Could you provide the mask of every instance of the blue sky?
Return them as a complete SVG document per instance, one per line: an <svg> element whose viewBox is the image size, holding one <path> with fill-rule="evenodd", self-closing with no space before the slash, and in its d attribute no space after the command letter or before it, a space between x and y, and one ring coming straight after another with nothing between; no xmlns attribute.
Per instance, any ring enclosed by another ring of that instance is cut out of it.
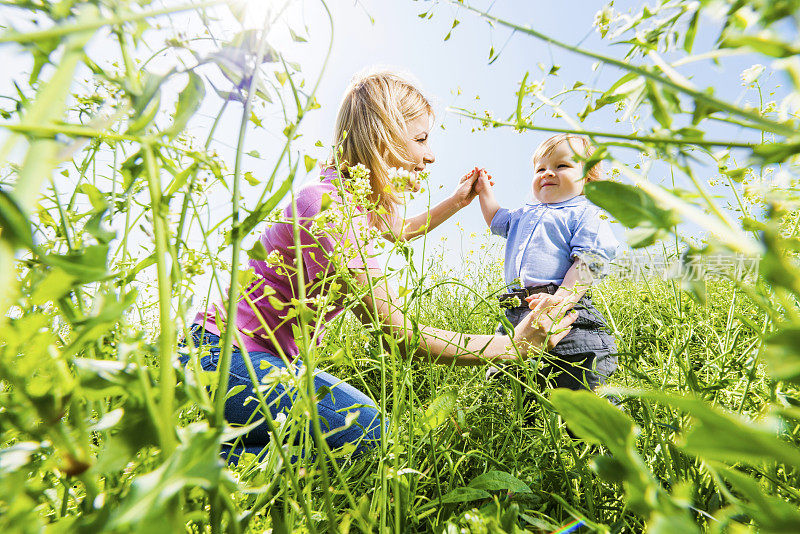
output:
<svg viewBox="0 0 800 534"><path fill-rule="evenodd" d="M548 95L579 81L605 88L623 74L612 67L596 67L593 61L499 26L492 27L476 15L445 2L367 0L356 3L347 1L331 3L335 30L332 56L317 97L323 107L305 118L299 148L323 160L327 151L313 146L318 138L328 147L340 96L354 73L370 67L385 66L411 74L436 104L437 122L429 141L438 160L430 168L430 191L433 204L447 196L460 176L475 165L485 167L495 176L497 197L502 206L517 207L530 198L530 157L536 145L553 134L529 131L520 134L504 127L475 132L476 123L447 111L449 107L462 107L478 111L489 110L498 118L507 116L515 108L515 92L524 74L530 71L530 79L545 78ZM608 45L593 28L594 16L604 3L583 1L531 2L497 0L472 3L478 7L489 8L493 15L536 28L564 42L620 58L628 47ZM746 56L724 59L718 67L706 61L680 69L699 86L713 85L717 94L735 102L754 98L740 83L740 72L760 59ZM288 47L309 73L316 70L329 34L319 5L309 2L301 17L296 14L288 18L295 29L307 26L309 43ZM449 256L456 262L463 252L462 235L486 230L476 201L431 234L430 239L438 243L445 236ZM629 134L632 125L614 121L615 115L608 113L587 119L584 128ZM697 51L711 46L719 25L705 19L697 39ZM540 111L536 123L553 127L567 127L565 122ZM669 184L668 168L656 164L648 179ZM269 132L255 131L248 139L249 148L268 142ZM582 98L569 99L566 109L574 113L586 106ZM637 153L617 151L616 155L630 164L638 162ZM411 213L423 209L428 199L417 199L408 206ZM615 8L622 12L641 3L616 1ZM717 169L700 169L700 178L711 178ZM491 46L502 54L490 64L488 59ZM703 230L689 225L684 231L700 237ZM554 65L560 67L557 77L543 75ZM729 196L720 187L715 191L725 199ZM617 225L615 229L622 240L625 231ZM721 129L708 132L709 136L726 133ZM420 19L420 13L433 13L432 18ZM729 129L727 135L744 135ZM460 23L452 28L454 19Z"/></svg>
<svg viewBox="0 0 800 534"><path fill-rule="evenodd" d="M478 111L489 110L498 118L507 116L515 107L515 92L525 72L530 72L529 80L546 78L547 95L580 81L603 89L623 74L610 67L595 68L594 62L499 26L492 27L476 15L447 2L384 0L331 0L330 5L334 20L333 51L316 97L323 107L310 113L303 122L295 149L321 160L327 156L327 149L314 146L317 140L329 147L339 100L353 74L367 68L386 67L409 73L435 103L438 118L429 142L438 160L431 167L429 190L433 204L447 197L464 171L476 165L488 168L496 180L496 195L502 206L517 207L530 198L531 153L550 133L531 132L517 133L506 127L474 132L477 123L448 112L448 107L462 107ZM498 17L529 25L564 42L620 58L627 47L613 46L602 40L591 24L604 3L589 1L538 2L514 0L480 0L472 3ZM306 79L313 80L320 68L331 32L319 1L292 2L284 17L271 29L270 44L301 65ZM680 70L700 87L713 86L717 94L731 101L753 100L754 91L746 92L739 79L740 71L764 59L744 56L724 59L719 67L705 61ZM245 157L243 169L262 179L271 171L276 149L281 148L283 123L276 105L261 110L264 128L250 128L244 151L258 151L261 158ZM486 231L477 200L431 234L430 240L438 244L444 236L448 255L456 263L463 252L462 236ZM241 107L231 104L219 126L212 148L219 152L232 170ZM221 103L208 85L208 94L199 115L189 124L189 133L203 140ZM12 94L11 81L24 79L30 67L23 56L6 47L0 50L11 75L0 81L2 94ZM632 128L609 113L590 118L583 126L590 129L629 133ZM186 52L170 50L154 59L147 67L158 72L180 63L191 65L193 58ZM697 40L697 50L706 50L715 39L718 24L704 19ZM195 16L173 15L173 26L200 33L199 21ZM211 213L228 214L230 199L215 194L209 197ZM225 7L215 9L223 32L232 34L237 29ZM536 124L563 128L567 123L540 111ZM96 39L88 49L94 59L107 56L103 39ZM659 182L669 179L668 168L656 165L648 179ZM246 206L262 193L258 186L244 186ZM574 114L585 106L582 98L567 101L566 110ZM409 205L410 213L424 209L428 198L418 198ZM635 153L618 152L616 156L633 165L638 159ZM615 8L623 12L642 3L616 1ZM161 46L156 32L144 44L155 51ZM292 42L287 27L308 39L305 43ZM557 77L543 75L552 65L560 66ZM207 68L203 72L219 85L221 77ZM0 17L13 19L11 8L0 8ZM283 4L251 1L251 6L273 7ZM489 50L493 47L501 56L489 64ZM715 168L701 171L701 178L712 178ZM699 236L703 230L687 226L688 233ZM777 85L782 81L773 76L765 85ZM171 84L177 93L184 81ZM210 41L198 49L212 50ZM432 13L432 18L419 18L421 13ZM718 188L714 191L725 198L725 190ZM709 136L723 132L709 131ZM625 234L617 227L620 238Z"/></svg>

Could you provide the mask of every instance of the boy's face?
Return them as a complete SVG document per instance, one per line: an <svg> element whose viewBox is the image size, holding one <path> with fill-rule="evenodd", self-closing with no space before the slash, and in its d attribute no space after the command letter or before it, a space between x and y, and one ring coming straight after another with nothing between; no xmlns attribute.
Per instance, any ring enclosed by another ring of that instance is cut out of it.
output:
<svg viewBox="0 0 800 534"><path fill-rule="evenodd" d="M578 147L574 147L566 141L562 141L547 155L536 161L535 170L532 187L534 197L540 202L547 204L561 202L572 198L582 193L584 184L582 163L576 160Z"/></svg>

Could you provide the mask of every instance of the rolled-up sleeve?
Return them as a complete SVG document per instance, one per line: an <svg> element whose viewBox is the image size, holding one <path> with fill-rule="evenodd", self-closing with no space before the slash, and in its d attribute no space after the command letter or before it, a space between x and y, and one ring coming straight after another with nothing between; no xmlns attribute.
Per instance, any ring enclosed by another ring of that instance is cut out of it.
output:
<svg viewBox="0 0 800 534"><path fill-rule="evenodd" d="M594 205L586 209L578 222L570 243L570 255L572 259L578 258L588 265L593 274L598 278L608 274L611 260L616 257L619 243L612 230L606 214Z"/></svg>
<svg viewBox="0 0 800 534"><path fill-rule="evenodd" d="M508 235L509 229L513 216L513 212L505 208L499 208L493 218L490 225L490 229L493 234L506 238Z"/></svg>

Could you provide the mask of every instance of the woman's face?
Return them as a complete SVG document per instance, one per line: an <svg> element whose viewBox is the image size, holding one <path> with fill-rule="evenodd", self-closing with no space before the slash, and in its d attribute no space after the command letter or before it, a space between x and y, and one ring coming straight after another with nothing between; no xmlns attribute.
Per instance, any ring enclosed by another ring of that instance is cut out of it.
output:
<svg viewBox="0 0 800 534"><path fill-rule="evenodd" d="M424 170L428 164L435 162L435 157L428 144L428 139L431 126L431 117L427 114L423 114L415 119L406 123L406 131L407 135L406 144L406 149L412 164L404 165L404 169L415 174Z"/></svg>

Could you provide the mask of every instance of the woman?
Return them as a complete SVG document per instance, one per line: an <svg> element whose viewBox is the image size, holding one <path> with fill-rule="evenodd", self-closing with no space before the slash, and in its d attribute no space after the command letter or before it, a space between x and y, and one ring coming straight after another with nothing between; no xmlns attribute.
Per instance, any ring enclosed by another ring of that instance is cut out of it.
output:
<svg viewBox="0 0 800 534"><path fill-rule="evenodd" d="M307 332L312 331L316 340L323 324L342 311L346 298L358 297L357 314L365 324L378 324L397 340L401 350L428 361L448 365L474 365L524 357L531 346L535 349L560 341L575 317L571 315L554 324L532 300L533 313L515 329L514 336L461 334L417 324L416 333L404 315L383 276L373 252L375 238L380 235L390 240L406 240L430 231L473 200L475 173L462 178L453 195L423 214L405 219L396 214L403 197L395 182L418 191L417 175L435 160L428 143L433 113L431 105L416 87L393 73L381 72L359 77L346 91L336 122L335 139L339 147L318 181L302 187L282 213L280 221L267 227L259 239L269 253L266 261L250 260L257 277L238 302L229 387L238 389L226 402L225 417L232 425L247 425L259 420L258 402L246 402L255 390L249 372L255 371L273 420L290 408L298 392L284 382L263 378L271 372L287 370L297 373L304 368L297 356L314 345ZM351 442L359 453L376 444L381 432L377 407L364 393L330 374L314 370L314 387L317 392L316 405L328 445L334 449ZM215 305L198 315L192 328L195 344L211 347L200 363L205 370L215 370L219 360L219 336L226 323L223 305ZM235 462L242 451L259 454L270 441L269 424L264 421L241 438L228 459ZM307 323L310 328L298 328L298 322Z"/></svg>

